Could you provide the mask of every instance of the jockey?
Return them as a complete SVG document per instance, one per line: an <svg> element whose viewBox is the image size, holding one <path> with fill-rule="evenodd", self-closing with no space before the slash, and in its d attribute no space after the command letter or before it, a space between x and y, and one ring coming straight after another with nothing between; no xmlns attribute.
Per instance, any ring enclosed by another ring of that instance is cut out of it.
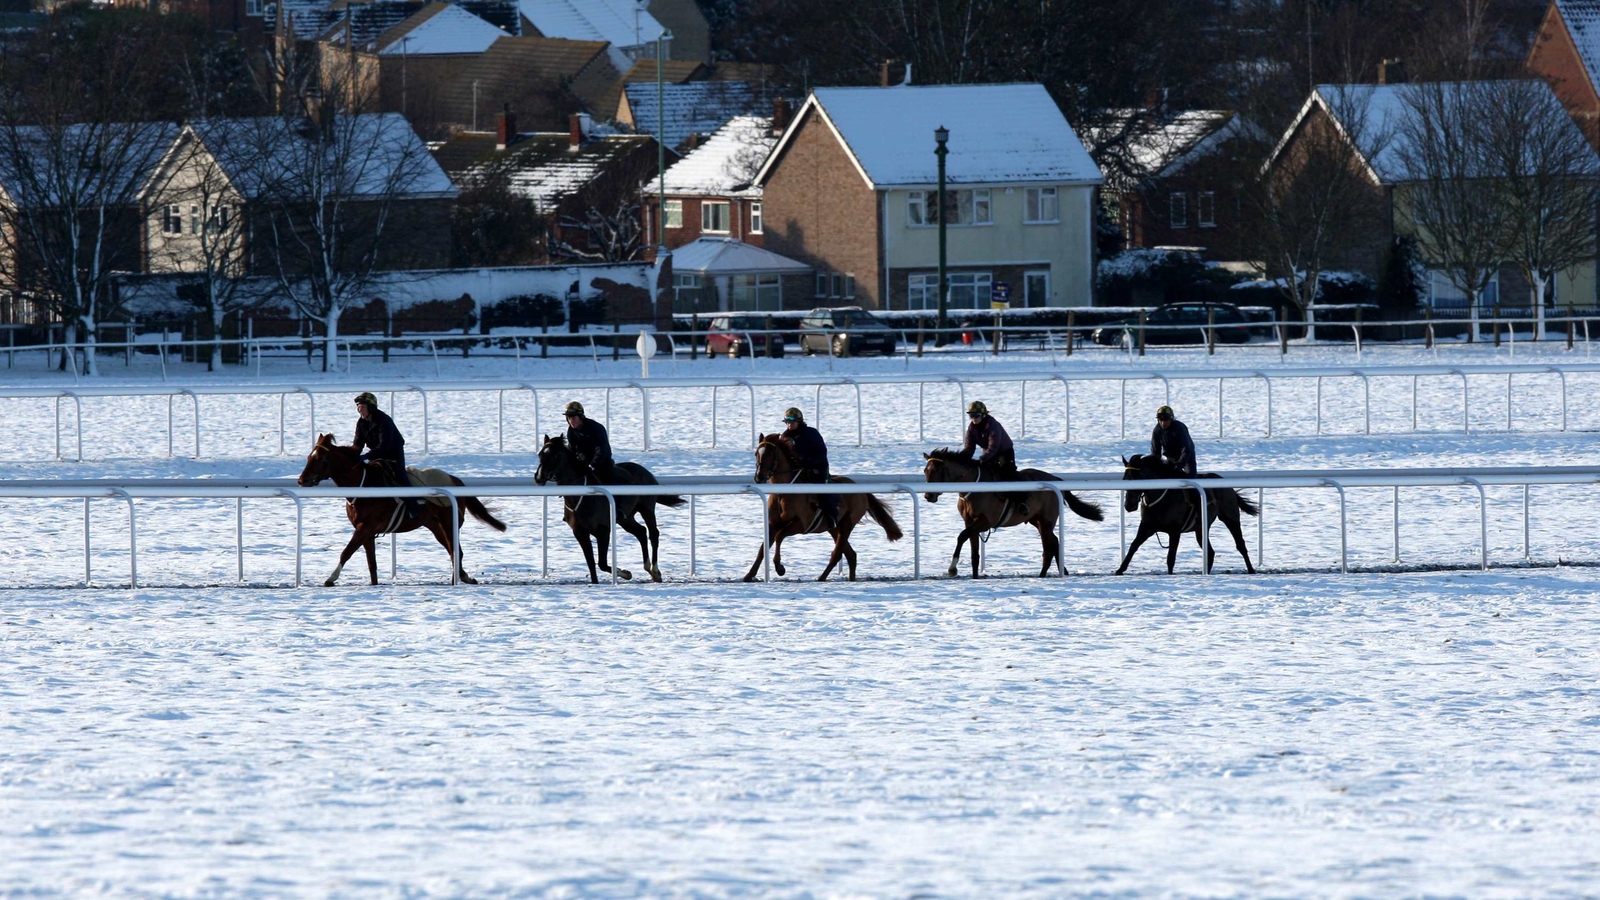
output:
<svg viewBox="0 0 1600 900"><path fill-rule="evenodd" d="M784 414L785 431L778 437L797 455L801 469L797 480L806 483L827 484L830 479L828 452L825 442L817 429L806 424L800 409L791 406ZM817 501L830 527L837 526L839 507L839 496L832 494L818 494Z"/></svg>
<svg viewBox="0 0 1600 900"><path fill-rule="evenodd" d="M567 443L576 458L591 469L601 484L616 484L612 453L606 429L601 423L587 417L580 402L572 401L565 408L565 416L569 427L566 436Z"/></svg>
<svg viewBox="0 0 1600 900"><path fill-rule="evenodd" d="M391 417L378 409L376 396L370 392L364 392L354 398L359 418L352 446L361 454L361 460L380 463L396 486L405 487L412 486L406 468L404 447L405 441ZM409 516L416 516L422 509L421 499L409 498L404 501Z"/></svg>
<svg viewBox="0 0 1600 900"><path fill-rule="evenodd" d="M1156 425L1153 430L1151 440L1151 455L1182 471L1186 476L1193 477L1197 474L1194 443L1185 424L1176 419L1172 407L1163 405L1156 412Z"/></svg>
<svg viewBox="0 0 1600 900"><path fill-rule="evenodd" d="M1014 481L1019 478L1013 444L1000 422L990 415L983 401L973 401L968 407L969 424L961 452L961 458L971 459L978 450L983 450L977 460L983 477L989 480ZM1018 513L1024 517L1028 516L1025 493L1006 495L1016 506Z"/></svg>

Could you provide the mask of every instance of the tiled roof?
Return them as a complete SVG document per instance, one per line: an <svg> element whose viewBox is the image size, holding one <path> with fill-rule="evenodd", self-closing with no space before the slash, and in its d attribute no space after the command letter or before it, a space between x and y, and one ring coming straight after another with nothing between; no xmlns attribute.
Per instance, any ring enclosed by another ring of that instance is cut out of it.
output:
<svg viewBox="0 0 1600 900"><path fill-rule="evenodd" d="M811 271L812 267L784 256L738 240L722 237L701 237L671 252L674 272L690 272L708 276L750 274L799 274Z"/></svg>
<svg viewBox="0 0 1600 900"><path fill-rule="evenodd" d="M471 180L477 172L493 163L508 166L511 190L519 196L531 200L541 209L549 209L565 197L582 189L615 165L629 159L633 154L654 145L649 137L629 135L612 135L590 139L575 150L567 133L518 134L508 149L497 151L494 134L462 133L434 150L435 157L458 183Z"/></svg>
<svg viewBox="0 0 1600 900"><path fill-rule="evenodd" d="M665 172L665 192L672 195L709 196L744 196L760 198L762 189L750 183L778 140L772 133L770 118L742 115L729 121L705 142L687 153ZM653 194L660 190L653 176L643 189Z"/></svg>
<svg viewBox="0 0 1600 900"><path fill-rule="evenodd" d="M332 127L334 147L327 159L337 172L327 180L343 196L372 196L394 192L412 198L453 196L456 190L445 172L429 154L406 119L397 113L338 115ZM316 156L307 137L312 126L306 119L279 117L195 120L188 127L213 155L231 183L247 198L261 197L279 185L294 190L296 173L306 169Z"/></svg>
<svg viewBox="0 0 1600 900"><path fill-rule="evenodd" d="M670 147L680 147L691 135L713 133L735 116L754 114L768 103L755 86L745 82L699 81L682 84L660 86L660 98L665 110L664 117L658 110L658 86L654 84L632 84L625 87L626 115L619 115L619 121L625 121L636 133L656 135L664 133L664 143Z"/></svg>
<svg viewBox="0 0 1600 900"><path fill-rule="evenodd" d="M600 40L622 48L654 42L664 29L657 20L644 9L644 5L628 0L519 0L519 7L524 17L545 37L579 40Z"/></svg>
<svg viewBox="0 0 1600 900"><path fill-rule="evenodd" d="M477 16L453 5L436 2L379 36L375 43L379 53L383 55L431 55L480 54L507 33Z"/></svg>
<svg viewBox="0 0 1600 900"><path fill-rule="evenodd" d="M596 98L594 112L599 118L610 119L617 115L619 101L627 85L638 83L654 84L657 79L657 68L655 59L635 61L614 84ZM711 68L702 63L690 60L669 60L662 62L662 79L669 84L679 84L703 78Z"/></svg>
<svg viewBox="0 0 1600 900"><path fill-rule="evenodd" d="M439 87L439 108L454 122L472 128L474 121L474 98L476 94L476 130L492 130L495 115L508 104L520 121L531 128L554 127L574 111L560 85L569 85L588 68L598 64L610 72L605 43L561 40L536 37L502 37L464 67L458 76Z"/></svg>
<svg viewBox="0 0 1600 900"><path fill-rule="evenodd" d="M418 2L383 2L353 3L340 0L319 13L322 24L317 39L340 46L345 46L347 33L358 50L376 49L381 36L424 11L425 4Z"/></svg>
<svg viewBox="0 0 1600 900"><path fill-rule="evenodd" d="M938 180L933 131L941 126L949 128L947 178L950 183L1100 183L1104 178L1044 86L1034 83L1016 84L914 86L815 89L796 122L818 107L823 112L869 180L877 187L933 184Z"/></svg>

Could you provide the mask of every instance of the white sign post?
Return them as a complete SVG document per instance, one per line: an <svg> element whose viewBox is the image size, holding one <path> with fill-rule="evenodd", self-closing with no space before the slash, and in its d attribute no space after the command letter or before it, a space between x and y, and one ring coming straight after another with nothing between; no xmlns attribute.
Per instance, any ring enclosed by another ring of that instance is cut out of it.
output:
<svg viewBox="0 0 1600 900"><path fill-rule="evenodd" d="M649 378L649 360L657 353L657 346L656 339L653 333L641 330L636 341L636 349L641 361L642 377Z"/></svg>

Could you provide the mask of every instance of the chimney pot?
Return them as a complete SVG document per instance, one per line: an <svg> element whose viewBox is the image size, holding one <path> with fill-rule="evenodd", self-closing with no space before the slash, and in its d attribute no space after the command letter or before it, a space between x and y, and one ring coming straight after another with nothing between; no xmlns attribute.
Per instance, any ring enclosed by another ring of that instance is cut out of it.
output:
<svg viewBox="0 0 1600 900"><path fill-rule="evenodd" d="M583 124L580 118L582 114L574 113L569 115L569 138L571 148L575 149L581 147L584 139L584 131Z"/></svg>
<svg viewBox="0 0 1600 900"><path fill-rule="evenodd" d="M772 131L775 135L781 135L787 128L790 123L792 113L788 99L782 97L774 99L773 104Z"/></svg>
<svg viewBox="0 0 1600 900"><path fill-rule="evenodd" d="M497 149L502 150L506 149L517 134L516 121L510 110L509 104L505 104L501 113L497 115L496 134L496 141Z"/></svg>
<svg viewBox="0 0 1600 900"><path fill-rule="evenodd" d="M1404 84L1407 80L1403 59L1398 58L1383 59L1379 64L1378 71L1378 84L1383 85Z"/></svg>

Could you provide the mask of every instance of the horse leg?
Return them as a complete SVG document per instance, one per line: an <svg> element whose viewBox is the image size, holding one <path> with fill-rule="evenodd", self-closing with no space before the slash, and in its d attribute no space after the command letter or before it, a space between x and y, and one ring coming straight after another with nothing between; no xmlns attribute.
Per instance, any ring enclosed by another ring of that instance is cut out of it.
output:
<svg viewBox="0 0 1600 900"><path fill-rule="evenodd" d="M651 574L654 581L660 581L659 575L655 573L651 560L647 529L636 520L631 517L620 522L620 526L639 541L641 549L645 571Z"/></svg>
<svg viewBox="0 0 1600 900"><path fill-rule="evenodd" d="M653 581L662 582L662 578L659 566L659 546L660 534L655 509L655 504L653 498L642 502L640 512L646 526L650 545L650 557L647 566Z"/></svg>
<svg viewBox="0 0 1600 900"><path fill-rule="evenodd" d="M574 526L573 533L581 548L591 577L591 583L597 584L599 582L594 552L589 535L580 531Z"/></svg>
<svg viewBox="0 0 1600 900"><path fill-rule="evenodd" d="M1237 548L1244 560L1249 574L1255 574L1255 570L1251 562L1241 528L1241 523L1236 513L1231 519L1225 516L1223 520L1234 539Z"/></svg>
<svg viewBox="0 0 1600 900"><path fill-rule="evenodd" d="M980 573L980 544L982 543L979 536L980 532L974 529L968 528L971 533L969 540L970 546L971 568L971 578L976 579L983 577Z"/></svg>
<svg viewBox="0 0 1600 900"><path fill-rule="evenodd" d="M447 551L451 555L452 563L456 568L456 577L461 583L475 584L478 583L466 573L462 560L463 554L453 544L448 519L426 515L430 508L425 508L427 527L437 540Z"/></svg>
<svg viewBox="0 0 1600 900"><path fill-rule="evenodd" d="M608 564L609 533L607 529L602 529L593 535L597 546L598 563L599 569L611 574L615 560L612 560L612 564ZM633 574L619 566L615 566L615 573L618 578L624 580L631 580Z"/></svg>
<svg viewBox="0 0 1600 900"><path fill-rule="evenodd" d="M1041 519L1037 518L1032 521L1039 532L1043 548L1043 562L1039 577L1048 577L1052 561L1060 563L1060 555L1061 549L1052 527ZM1063 567L1063 577L1065 572Z"/></svg>
<svg viewBox="0 0 1600 900"><path fill-rule="evenodd" d="M365 541L364 548L369 570L370 580L372 585L378 585L377 562L375 543L375 536Z"/></svg>
<svg viewBox="0 0 1600 900"><path fill-rule="evenodd" d="M1156 533L1154 528L1147 522L1141 519L1140 525L1135 537L1131 543L1119 567L1114 574L1121 575L1125 573L1133 557L1142 544Z"/></svg>
<svg viewBox="0 0 1600 900"><path fill-rule="evenodd" d="M768 544L773 547L773 560L777 560L782 539L792 523L790 520L770 521L767 538L758 549L758 553L749 570L743 580L747 582L755 582L757 573L760 569ZM775 565L775 571L781 576L784 572Z"/></svg>
<svg viewBox="0 0 1600 900"><path fill-rule="evenodd" d="M842 558L848 563L848 581L856 581L856 554L848 539L853 529L853 523L847 525L846 520L840 522L839 526L829 532L834 539L834 546L830 555L830 560L823 572L816 580L821 581L826 580Z"/></svg>
<svg viewBox="0 0 1600 900"><path fill-rule="evenodd" d="M358 527L341 554L335 569L325 581L324 586L331 587L336 584L344 566L359 547L363 546L372 539L373 533L368 526ZM376 580L374 575L374 585Z"/></svg>
<svg viewBox="0 0 1600 900"><path fill-rule="evenodd" d="M1168 573L1173 575L1175 568L1175 563L1181 537L1184 532L1168 532L1169 542L1167 559ZM1196 534L1198 540L1198 530Z"/></svg>
<svg viewBox="0 0 1600 900"><path fill-rule="evenodd" d="M1213 569L1216 552L1214 544L1209 538L1210 524L1209 520L1205 525L1196 527L1196 540L1205 548L1204 573L1209 575ZM1202 535L1201 530L1202 526L1205 530L1204 535L1205 540L1201 541Z"/></svg>
<svg viewBox="0 0 1600 900"><path fill-rule="evenodd" d="M949 566L947 570L947 575L954 578L958 573L958 564L961 556L963 544L970 539L977 541L970 528L964 528L958 535L957 543L954 549Z"/></svg>

